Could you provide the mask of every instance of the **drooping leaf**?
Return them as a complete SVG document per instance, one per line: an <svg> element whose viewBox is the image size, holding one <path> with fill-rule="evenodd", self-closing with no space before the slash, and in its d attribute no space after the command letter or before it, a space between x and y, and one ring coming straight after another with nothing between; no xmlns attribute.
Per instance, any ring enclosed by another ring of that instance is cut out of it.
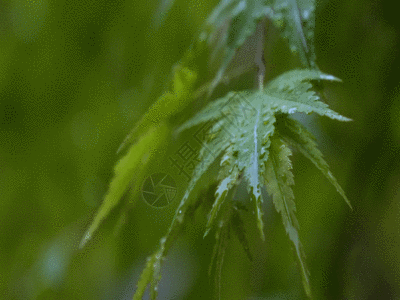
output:
<svg viewBox="0 0 400 300"><path fill-rule="evenodd" d="M280 129L284 134L284 140L288 143L296 148L315 165L332 184L350 207L352 207L343 190L338 183L336 179L330 171L328 165L323 158L322 153L318 149L315 140L314 136L302 125L297 121L286 117L281 119L278 123L281 129Z"/></svg>
<svg viewBox="0 0 400 300"><path fill-rule="evenodd" d="M339 80L334 77L314 70L295 70L286 73L273 80L263 91L247 91L236 93L230 92L225 96L211 103L189 121L181 126L180 131L207 121L218 120L221 127L231 135L229 151L226 152L222 162L229 161L231 172L235 168L243 174L248 183L248 191L255 203L259 230L263 238L263 227L261 207L262 197L261 197L259 177L263 172L263 161L268 160L268 148L270 144L270 138L274 132L275 114L301 112L309 113L313 112L343 121L350 120L329 109L325 103L321 102L319 96L311 90L312 86L309 80ZM211 213L211 217L208 226L213 221L224 197L218 196ZM232 181L231 174L225 174L221 183L222 191L227 192L231 186L226 185L226 181Z"/></svg>
<svg viewBox="0 0 400 300"><path fill-rule="evenodd" d="M301 270L305 291L309 297L311 293L308 271L305 264L303 252L298 233L298 222L295 215L296 207L295 209L294 195L291 187L294 183L294 181L291 169L292 168L290 159L291 151L280 139L275 137L271 143L270 152L270 158L266 163L265 182L267 191L273 198L273 202L277 211L281 214L283 223L290 240L293 242Z"/></svg>
<svg viewBox="0 0 400 300"><path fill-rule="evenodd" d="M153 17L153 25L155 29L159 29L165 21L166 17L167 17L168 13L172 7L174 3L174 0L165 0L167 1L162 1L160 2L156 11Z"/></svg>
<svg viewBox="0 0 400 300"><path fill-rule="evenodd" d="M219 195L224 195L222 191L226 192L233 186L226 184L232 182L237 174L232 177L233 171L239 172L243 171L246 179L249 183L249 192L252 197L255 204L257 214L258 226L262 238L264 238L261 205L262 199L260 189L261 187L258 178L263 166L259 160L261 157L268 158L268 153L269 141L268 136L273 134L274 129L273 124L275 120L271 110L269 106L264 104L263 94L257 93L230 93L225 97L216 101L217 104L212 103L204 109L202 113L183 125L182 128L186 128L191 125L200 123L219 116L223 128L223 132L228 132L231 136L230 143L231 145L226 152L222 162L229 166L229 173L221 183ZM224 197L218 196L214 204L209 221L206 234L210 228L211 223L214 219ZM216 113L216 107L218 107L218 113Z"/></svg>
<svg viewBox="0 0 400 300"><path fill-rule="evenodd" d="M206 227L206 230L204 234L204 238L207 235L215 221L217 217L217 215L226 197L228 192L233 186L236 182L238 174L237 168L234 173L233 171L228 177L227 177L221 181L219 185L215 194L216 198L213 204ZM232 197L228 197L228 199L230 198Z"/></svg>
<svg viewBox="0 0 400 300"><path fill-rule="evenodd" d="M231 226L238 239L247 255L250 261L253 261L252 256L251 254L248 240L246 236L246 232L243 221L238 210L237 206L233 206L231 220Z"/></svg>
<svg viewBox="0 0 400 300"><path fill-rule="evenodd" d="M256 30L257 24L262 18L268 17L280 31L282 36L288 40L290 49L293 53L297 53L304 67L316 69L314 44L315 10L315 0L224 0L219 3L206 21L205 28L200 36L200 40L207 40L208 44L213 48L212 59L214 62L217 57L222 57L217 73L209 87L209 95L221 81L226 71L236 52Z"/></svg>
<svg viewBox="0 0 400 300"><path fill-rule="evenodd" d="M154 265L156 262L157 253L154 254L147 258L147 261L146 266L142 272L141 276L137 284L137 288L133 297L133 300L140 300L144 297L143 296L148 284L152 280L154 271Z"/></svg>
<svg viewBox="0 0 400 300"><path fill-rule="evenodd" d="M181 230L187 213L193 211L192 207L198 207L198 203L193 203L189 201L190 196L196 184L214 161L226 147L226 141L222 139L217 139L213 138L201 150L199 154L199 159L201 159L201 163L197 165L193 172L192 176L187 189L177 209L167 233L160 241L160 248L152 255L155 255L154 261L153 266L146 267L143 272L147 273L152 272L151 278L147 276L143 276L147 279L140 282L146 286L151 282L151 296L153 300L157 296L158 284L161 278L160 271L162 259L164 259L172 244ZM139 299L137 294L143 290L138 288L138 292L135 292L134 299ZM210 131L218 131L218 127L214 125ZM213 151L209 151L209 149L213 149ZM150 271L146 270L150 267Z"/></svg>
<svg viewBox="0 0 400 300"><path fill-rule="evenodd" d="M220 208L230 197L225 197L235 184L237 174L242 174L248 185L248 192L255 205L255 210L257 214L257 225L263 238L263 225L261 207L261 183L265 184L268 192L273 195L274 203L277 210L281 213L283 222L290 239L294 245L301 269L306 294L311 295L308 275L298 234L298 227L297 220L294 214L295 210L294 197L291 187L294 182L289 158L290 150L283 141L287 141L296 146L307 155L338 189L339 193L344 194L337 184L327 167L315 145L311 141L308 135L298 135L299 128L289 122L285 123L279 122L280 127L276 133L276 119L284 119L289 114L296 112L310 113L314 112L337 120L346 121L350 120L329 109L327 105L321 101L319 96L312 88L311 80L338 80L334 77L314 70L296 70L283 74L269 83L264 90L252 91L232 92L208 105L198 114L181 126L180 131L207 122L214 122L214 127L209 132L209 136L214 139L229 138L223 147L217 148L221 151L225 150L224 154L221 159L220 184L216 194L216 199L211 211L206 233L210 230L212 224L217 222Z"/></svg>
<svg viewBox="0 0 400 300"><path fill-rule="evenodd" d="M191 98L190 94L197 77L197 74L193 71L180 65L177 65L174 70L173 91L167 91L151 106L149 110L142 118L126 138L119 148L117 152L120 152L127 145L135 141L139 137L149 130L150 127L156 125L184 109L190 102Z"/></svg>
<svg viewBox="0 0 400 300"><path fill-rule="evenodd" d="M166 120L183 109L191 100L191 93L198 74L180 64L174 67L173 92L165 92L153 105L127 137L121 145L117 152L119 152L130 143L137 141L115 167L115 176L110 185L109 189L101 206L88 230L86 232L79 247L83 247L91 237L102 221L119 201L125 192L131 182L134 175L138 176L143 173L146 164L143 157L147 154L153 152L162 145L166 138L170 133ZM138 186L131 186L133 190L138 189ZM139 186L142 182L133 182Z"/></svg>
<svg viewBox="0 0 400 300"><path fill-rule="evenodd" d="M263 172L263 168L262 159L268 159L268 149L270 145L269 136L273 134L274 130L274 125L275 119L268 107L264 111L262 100L256 96L256 97L253 101L257 114L241 127L242 135L237 146L238 150L238 154L237 163L240 170L244 170L244 177L248 182L248 191L254 201L257 219L257 224L262 240L265 239L263 230L263 226L261 206L262 201L261 188L259 177Z"/></svg>
<svg viewBox="0 0 400 300"><path fill-rule="evenodd" d="M273 9L268 11L268 16L280 30L283 37L288 39L290 50L295 53L298 53L304 67L316 69L314 44L315 10L315 0L275 0L274 2Z"/></svg>
<svg viewBox="0 0 400 300"><path fill-rule="evenodd" d="M289 158L290 150L277 135L284 133L284 129L275 133L276 115L282 116L295 111L310 113L314 112L339 120L345 121L350 120L331 110L322 102L316 93L310 90L312 86L309 81L318 79L335 80L335 78L317 71L298 70L284 74L273 81L263 90L232 93L210 104L191 120L181 126L180 131L199 124L210 122L209 129L199 156L200 163L196 166L187 189L179 205L167 234L161 241L159 250L154 254L153 267L146 268L141 285L151 283L151 294L153 299L156 295L158 283L161 278L160 274L161 263L182 227L186 213L193 204L189 197L200 178L214 161L223 152L219 177L221 181L216 193L216 199L211 211L206 233L218 219L224 215L218 213L227 200L226 194L236 185L238 175L242 174L248 185L248 191L256 207L258 227L263 238L263 225L261 207L261 183L265 183L268 191L272 194L276 208L281 214L285 228L295 248L302 272L303 280L307 294L310 294L309 281L297 230L298 226L294 213L295 209L293 193L290 186L294 183ZM289 130L295 142L306 144L305 148L317 164L324 170L324 166L319 155L306 147L313 147L308 140L296 140L295 129ZM218 265L216 270L221 269L225 250L221 250L220 246L214 255ZM224 219L218 221L217 232L219 227L228 221Z"/></svg>
<svg viewBox="0 0 400 300"><path fill-rule="evenodd" d="M216 75L209 88L211 93L221 80L229 64L233 58L237 49L245 42L247 38L255 32L257 23L260 19L272 13L271 8L268 4L271 1L265 0L222 0L217 6L207 20L205 29L200 36L200 39L207 40L210 45L217 43L214 47L214 58L219 53L223 58Z"/></svg>
<svg viewBox="0 0 400 300"><path fill-rule="evenodd" d="M215 242L209 268L208 273L210 277L214 266L214 278L215 288L217 292L218 297L220 298L221 288L222 268L223 266L226 249L227 248L230 236L230 225L226 220L219 223L216 229L215 236L216 241Z"/></svg>
<svg viewBox="0 0 400 300"><path fill-rule="evenodd" d="M140 181L131 182L135 174L139 179L141 174L143 174L146 168L147 162L154 156L157 149L162 146L170 132L169 128L166 124L162 123L158 126L154 126L148 130L146 134L142 136L138 142L132 146L125 156L119 161L115 167L115 175L111 182L107 193L93 221L84 236L79 247L83 247L97 229L101 223L107 216L110 212L119 202L121 198L130 185L132 192L137 192L142 182ZM136 197L131 198L136 200Z"/></svg>

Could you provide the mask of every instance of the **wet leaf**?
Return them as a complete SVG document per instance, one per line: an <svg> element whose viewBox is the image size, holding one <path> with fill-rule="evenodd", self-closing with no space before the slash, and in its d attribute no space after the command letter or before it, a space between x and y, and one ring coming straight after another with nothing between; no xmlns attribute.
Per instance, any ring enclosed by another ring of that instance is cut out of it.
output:
<svg viewBox="0 0 400 300"><path fill-rule="evenodd" d="M213 122L214 126L210 130L208 136L214 139L226 141L224 147L216 148L220 151L225 150L221 159L220 182L207 226L206 235L211 228L212 224L220 224L222 216L218 213L224 202L231 201L232 196L226 197L235 185L238 174L243 174L243 178L247 183L249 196L254 203L257 219L257 225L263 238L263 224L261 206L262 199L261 192L262 183L266 186L268 192L272 195L276 209L282 216L282 220L287 233L294 245L300 266L306 293L311 295L308 273L305 265L303 252L298 233L298 224L295 214L294 196L291 187L294 183L289 156L291 152L286 144L294 145L316 165L335 186L341 195L345 197L343 191L339 186L327 166L311 137L294 121L287 116L293 112L314 113L342 121L350 120L329 109L327 105L321 101L317 93L312 90L311 80L339 80L335 77L313 70L304 69L291 71L283 74L269 83L264 90L252 91L232 92L208 105L198 114L181 126L180 131L202 123ZM213 151L212 147L207 147L208 151ZM240 241L245 245L243 236Z"/></svg>

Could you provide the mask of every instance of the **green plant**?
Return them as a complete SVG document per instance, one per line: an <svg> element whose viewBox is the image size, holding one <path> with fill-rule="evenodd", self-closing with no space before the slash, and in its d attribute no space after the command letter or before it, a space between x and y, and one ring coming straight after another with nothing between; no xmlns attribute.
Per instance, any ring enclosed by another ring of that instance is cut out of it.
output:
<svg viewBox="0 0 400 300"><path fill-rule="evenodd" d="M294 196L291 187L294 183L290 158L291 152L289 146L297 149L311 161L335 187L350 206L344 192L333 176L316 145L314 137L300 122L290 117L293 112L314 113L341 121L350 120L329 109L321 100L323 96L323 81L340 81L333 76L320 72L316 64L313 44L315 3L311 0L246 0L222 0L210 15L203 29L182 60L174 67L171 91L165 92L151 108L129 135L120 148L133 144L125 156L115 167L115 174L103 203L82 241L81 246L90 238L110 211L119 202L129 185L133 201L137 201L143 176L148 170L155 153L162 152L169 141L190 128L203 124L208 125L198 158L199 162L194 169L189 183L177 209L171 225L158 250L150 256L138 284L134 299L141 299L148 284L151 284L151 299L157 298L157 284L161 278L161 263L186 220L204 202L202 198L192 193L201 178L215 161L220 161L218 176L207 176L209 185L216 184L215 198L209 213L205 235L215 228L216 242L212 259L215 263L218 282L224 255L224 240L228 239L230 228L236 234L250 258L248 242L237 205L232 200L242 179L246 180L249 197L254 206L260 237L264 239L261 203L263 186L271 196L276 209L281 215L285 229L294 246L299 263L305 291L311 298L311 290L308 274L298 233L298 224L295 214ZM267 81L265 54L266 48L270 47L265 23L279 30L292 54L306 68L287 71ZM232 73L246 74L248 67L239 62L239 71L228 72L230 66L249 54L244 51L252 46L251 62L258 67L255 89L228 92L214 100L213 95L219 84L232 78ZM218 66L215 75L207 82L208 71L199 67L199 61L203 56L210 57ZM191 105L195 108L200 98L202 110L189 119Z"/></svg>

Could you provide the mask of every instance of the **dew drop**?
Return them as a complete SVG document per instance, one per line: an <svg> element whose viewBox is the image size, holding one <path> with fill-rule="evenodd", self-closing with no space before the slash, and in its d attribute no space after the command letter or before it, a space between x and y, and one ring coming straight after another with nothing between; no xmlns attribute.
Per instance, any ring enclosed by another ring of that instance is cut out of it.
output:
<svg viewBox="0 0 400 300"><path fill-rule="evenodd" d="M179 209L178 214L176 218L179 223L182 223L183 221L183 216L184 218L182 210L180 210Z"/></svg>
<svg viewBox="0 0 400 300"><path fill-rule="evenodd" d="M310 16L310 11L308 10L304 10L302 13L302 14L303 19L308 19Z"/></svg>
<svg viewBox="0 0 400 300"><path fill-rule="evenodd" d="M331 75L325 75L320 77L323 79L330 80L336 80L336 77L335 77Z"/></svg>

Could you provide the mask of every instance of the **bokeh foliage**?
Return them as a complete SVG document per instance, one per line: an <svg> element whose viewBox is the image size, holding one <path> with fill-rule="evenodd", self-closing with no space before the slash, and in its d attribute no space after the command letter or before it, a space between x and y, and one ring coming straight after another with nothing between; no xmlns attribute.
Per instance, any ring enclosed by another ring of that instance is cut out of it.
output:
<svg viewBox="0 0 400 300"><path fill-rule="evenodd" d="M79 240L101 202L113 173L113 166L119 158L115 153L127 133L168 86L173 64L180 59L217 1L172 0L158 1L24 1L0 1L0 299L131 299L146 256L153 252L171 220L174 208L154 209L139 199L132 210L128 200L123 202L84 250L78 250ZM317 299L392 299L400 296L400 204L399 194L400 100L398 73L399 21L389 1L333 1L320 1L316 14L316 52L319 69L343 79L343 84L328 84L325 90L331 108L353 119L353 123L343 124L309 116L301 121L318 137L318 144L353 205L351 213L324 177L298 153L293 155L297 212L307 259ZM232 238L225 259L222 293L224 299L279 299L304 297L296 264L280 220L267 199L264 209L266 242L260 242L256 226L251 229L253 262L249 261L239 242ZM160 289L160 298L189 299L210 298L214 288L207 278L207 269L212 253L213 237L201 237L206 221L205 212L194 216L198 224L187 224L184 235L172 249L166 262ZM269 49L276 65L269 68L278 69L288 52ZM230 85L244 85L254 77L245 75L239 80L231 80ZM284 49L285 43L272 34L271 40ZM251 227L252 217L243 213L244 221ZM224 93L224 85L217 92Z"/></svg>

